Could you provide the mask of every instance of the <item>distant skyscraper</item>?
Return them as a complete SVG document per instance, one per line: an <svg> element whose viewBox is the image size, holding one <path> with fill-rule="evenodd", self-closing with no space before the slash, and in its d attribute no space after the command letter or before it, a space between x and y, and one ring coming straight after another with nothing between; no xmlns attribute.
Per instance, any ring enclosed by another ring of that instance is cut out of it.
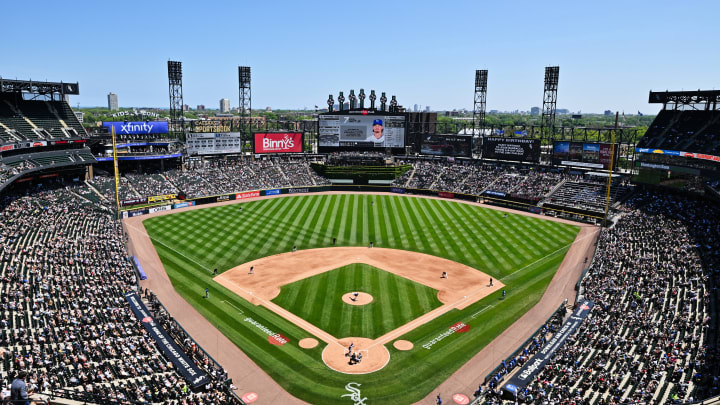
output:
<svg viewBox="0 0 720 405"><path fill-rule="evenodd" d="M119 108L118 102L118 98L117 94L110 92L107 97L108 97L108 109L111 111L117 111Z"/></svg>
<svg viewBox="0 0 720 405"><path fill-rule="evenodd" d="M540 115L540 107L531 107L530 112L530 114L535 116L536 115Z"/></svg>
<svg viewBox="0 0 720 405"><path fill-rule="evenodd" d="M189 111L190 109L189 105L185 104L183 106L183 111Z"/></svg>
<svg viewBox="0 0 720 405"><path fill-rule="evenodd" d="M203 111L205 110L205 106L203 105L197 105L197 108L195 108L199 111Z"/></svg>
<svg viewBox="0 0 720 405"><path fill-rule="evenodd" d="M419 106L418 104L414 104L413 108L413 112L418 112L419 110Z"/></svg>
<svg viewBox="0 0 720 405"><path fill-rule="evenodd" d="M425 106L425 110L424 111L426 112L430 112L430 106Z"/></svg>
<svg viewBox="0 0 720 405"><path fill-rule="evenodd" d="M225 113L230 112L230 100L226 98L224 98L220 100L220 111L221 113Z"/></svg>

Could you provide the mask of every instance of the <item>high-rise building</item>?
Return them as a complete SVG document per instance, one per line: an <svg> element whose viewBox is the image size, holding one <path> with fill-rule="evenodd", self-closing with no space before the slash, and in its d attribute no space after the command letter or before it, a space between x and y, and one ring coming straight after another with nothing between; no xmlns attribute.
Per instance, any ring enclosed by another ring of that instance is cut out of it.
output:
<svg viewBox="0 0 720 405"><path fill-rule="evenodd" d="M535 116L540 115L540 107L531 107L530 111L530 115L531 115Z"/></svg>
<svg viewBox="0 0 720 405"><path fill-rule="evenodd" d="M417 112L419 111L419 107L418 104L414 104L413 108L413 112Z"/></svg>
<svg viewBox="0 0 720 405"><path fill-rule="evenodd" d="M220 111L221 113L225 113L230 112L230 100L226 98L224 98L220 100Z"/></svg>
<svg viewBox="0 0 720 405"><path fill-rule="evenodd" d="M119 110L118 99L118 98L117 94L110 92L107 97L108 97L108 109L111 111L115 111Z"/></svg>
<svg viewBox="0 0 720 405"><path fill-rule="evenodd" d="M203 105L197 105L197 110L199 111L203 111L205 110L205 106Z"/></svg>
<svg viewBox="0 0 720 405"><path fill-rule="evenodd" d="M190 109L189 105L185 104L183 106L183 111L190 111Z"/></svg>
<svg viewBox="0 0 720 405"><path fill-rule="evenodd" d="M426 112L430 112L430 106L425 106L425 110L424 111Z"/></svg>

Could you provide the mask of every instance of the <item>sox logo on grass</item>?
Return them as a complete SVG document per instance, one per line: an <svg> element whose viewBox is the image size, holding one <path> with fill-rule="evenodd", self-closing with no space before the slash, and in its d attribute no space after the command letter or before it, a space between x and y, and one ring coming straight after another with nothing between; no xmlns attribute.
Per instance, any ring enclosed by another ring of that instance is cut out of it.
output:
<svg viewBox="0 0 720 405"><path fill-rule="evenodd" d="M350 397L351 400L354 401L354 405L366 405L365 402L367 399L367 397L364 398L361 396L361 392L359 388L361 384L353 382L349 382L344 388L351 394L345 394L340 397Z"/></svg>

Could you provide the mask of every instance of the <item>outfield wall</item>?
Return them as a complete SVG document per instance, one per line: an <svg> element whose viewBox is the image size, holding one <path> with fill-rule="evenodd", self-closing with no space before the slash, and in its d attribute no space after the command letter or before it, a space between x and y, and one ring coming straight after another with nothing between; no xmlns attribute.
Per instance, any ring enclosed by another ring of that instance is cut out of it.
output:
<svg viewBox="0 0 720 405"><path fill-rule="evenodd" d="M265 196L315 193L333 191L360 192L385 192L401 194L409 194L433 196L448 199L455 199L485 203L538 214L558 216L580 222L592 222L603 218L581 210L575 211L568 211L552 207L538 207L536 201L490 192L482 195L464 194L435 190L410 188L382 185L354 185L335 184L331 185L293 187L246 191L196 198L185 200L176 200L171 203L167 201L158 204L132 208L121 209L121 218L127 218L162 211L200 205Z"/></svg>

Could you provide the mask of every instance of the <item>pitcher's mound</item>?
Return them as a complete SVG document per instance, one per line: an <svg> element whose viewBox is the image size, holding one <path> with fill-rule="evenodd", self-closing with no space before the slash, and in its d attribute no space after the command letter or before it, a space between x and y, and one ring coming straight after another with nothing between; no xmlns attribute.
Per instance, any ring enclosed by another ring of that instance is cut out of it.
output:
<svg viewBox="0 0 720 405"><path fill-rule="evenodd" d="M365 305L373 301L372 295L362 292L357 292L357 298L355 298L355 292L351 292L343 295L342 300L346 303L352 305Z"/></svg>
<svg viewBox="0 0 720 405"><path fill-rule="evenodd" d="M398 340L393 343L394 347L398 350L404 351L411 350L414 346L412 342L405 340Z"/></svg>
<svg viewBox="0 0 720 405"><path fill-rule="evenodd" d="M304 349L311 349L317 346L318 345L318 341L316 339L312 338L303 338L305 339L301 339L298 343L299 347L303 348Z"/></svg>

